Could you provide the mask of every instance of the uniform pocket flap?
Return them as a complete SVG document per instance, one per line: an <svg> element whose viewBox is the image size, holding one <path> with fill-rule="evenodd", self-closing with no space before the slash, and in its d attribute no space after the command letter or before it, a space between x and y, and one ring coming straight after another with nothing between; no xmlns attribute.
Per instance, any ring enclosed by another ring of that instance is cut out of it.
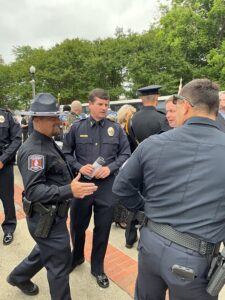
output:
<svg viewBox="0 0 225 300"><path fill-rule="evenodd" d="M119 144L119 139L115 138L111 138L107 137L108 138L103 138L105 139L101 142L104 144Z"/></svg>
<svg viewBox="0 0 225 300"><path fill-rule="evenodd" d="M76 137L76 143L81 144L88 144L92 143L92 138L87 137L83 137L82 139L82 137L78 137L77 139Z"/></svg>

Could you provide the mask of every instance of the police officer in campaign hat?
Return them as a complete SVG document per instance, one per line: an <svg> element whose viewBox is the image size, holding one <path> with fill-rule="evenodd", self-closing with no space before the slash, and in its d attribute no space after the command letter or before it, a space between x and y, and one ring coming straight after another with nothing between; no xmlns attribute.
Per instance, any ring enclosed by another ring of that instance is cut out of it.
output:
<svg viewBox="0 0 225 300"><path fill-rule="evenodd" d="M21 130L20 125L15 116L8 110L0 108L0 197L2 201L4 210L5 218L4 222L2 224L2 228L4 233L3 242L4 245L9 245L13 240L13 234L16 228L16 215L14 201L14 181L13 164L15 161L15 156L17 151L21 144L22 137L21 136Z"/></svg>
<svg viewBox="0 0 225 300"><path fill-rule="evenodd" d="M73 197L82 198L95 192L97 188L93 183L83 183L79 182L79 174L74 180L70 169L62 152L57 146L52 138L55 135L59 133L60 127L59 113L56 98L47 93L41 93L36 95L31 105L31 109L30 114L33 120L34 131L21 147L18 153L18 166L22 176L24 185L23 200L23 205L27 218L28 229L36 244L31 252L10 274L7 279L8 283L19 288L24 293L28 295L36 295L39 291L38 286L30 280L44 266L47 270L47 274L51 297L52 300L71 300L69 281L69 273L71 262L71 258L70 239L66 224L67 214L70 202Z"/></svg>
<svg viewBox="0 0 225 300"><path fill-rule="evenodd" d="M128 126L128 132L131 139L134 145L136 142L136 146L145 139L152 135L160 133L166 131L170 129L166 116L163 112L157 110L156 107L158 103L159 91L162 86L156 85L152 85L138 89L138 92L143 104L143 106L140 111L136 112L130 120ZM137 241L137 228L138 222L135 217L135 215L130 212L128 217L126 230L125 235L127 248L132 248L133 244Z"/></svg>
<svg viewBox="0 0 225 300"><path fill-rule="evenodd" d="M110 285L107 276L104 272L104 259L108 242L113 213L114 200L117 200L112 193L112 186L116 173L124 162L126 161L130 154L129 144L127 138L120 125L106 118L107 112L109 105L109 96L107 92L101 89L94 89L89 96L89 101L90 117L76 122L72 126L70 130L64 139L63 150L69 162L74 173L79 172L83 175L84 180L94 182L98 187L97 192L92 196L87 196L81 201L78 199L72 202L71 211L71 233L73 245L73 257L71 270L84 262L84 254L85 232L89 224L93 208L94 214L94 221L93 242L91 258L91 274L95 276L100 287L106 288ZM97 165L98 169L94 169Z"/></svg>
<svg viewBox="0 0 225 300"><path fill-rule="evenodd" d="M115 181L113 189L125 206L135 212L143 208L146 218L140 231L138 276L136 286L135 299L165 299L166 288L169 288L170 299L189 300L195 299L202 300L217 300L218 296L212 296L206 292L208 282L207 276L213 256L217 253L221 241L225 241L225 191L224 187L225 171L224 165L225 141L225 134L219 130L216 120L219 105L218 86L214 83L207 79L195 79L185 85L179 95L174 95L173 102L177 107L177 113L176 124L180 127L146 139L136 150L121 170Z"/></svg>

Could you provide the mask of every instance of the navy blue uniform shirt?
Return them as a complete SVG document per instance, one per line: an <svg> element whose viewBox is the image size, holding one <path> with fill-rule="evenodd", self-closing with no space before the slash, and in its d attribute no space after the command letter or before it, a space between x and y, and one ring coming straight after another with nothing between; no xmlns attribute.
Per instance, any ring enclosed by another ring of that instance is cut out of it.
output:
<svg viewBox="0 0 225 300"><path fill-rule="evenodd" d="M15 156L17 151L21 144L22 137L21 136L21 128L19 123L12 114L11 112L4 109L0 109L0 159L3 163L4 164L13 162L15 160Z"/></svg>
<svg viewBox="0 0 225 300"><path fill-rule="evenodd" d="M98 122L89 117L88 118L75 122L66 136L65 135L63 146L63 151L74 173L75 172L79 171L82 166L88 164L92 164L99 156L103 157L106 163L105 165L109 168L112 174L118 170L121 166L130 156L130 147L125 133L119 124L107 119L104 119Z"/></svg>
<svg viewBox="0 0 225 300"><path fill-rule="evenodd" d="M29 201L38 202L45 204L54 204L73 197L70 185L70 183L73 177L69 167L68 166L64 156L53 140L53 139L34 130L33 132L26 141L20 148L18 152L18 166L22 176L24 185L25 195Z"/></svg>
<svg viewBox="0 0 225 300"><path fill-rule="evenodd" d="M158 223L169 224L177 230L181 232L192 234L209 242L216 243L225 239L225 134L219 130L216 122L206 118L195 118L188 119L183 126L149 138L142 142L121 170L115 180L113 188L113 192L118 195L122 203L128 208L134 211L143 208L148 218ZM140 195L140 188L142 191Z"/></svg>
<svg viewBox="0 0 225 300"><path fill-rule="evenodd" d="M162 129L165 131L170 129L168 122L164 113L159 111L153 106L143 106L140 111L136 112L131 119L133 132L137 141L140 143L141 142L145 139L152 135L159 133Z"/></svg>

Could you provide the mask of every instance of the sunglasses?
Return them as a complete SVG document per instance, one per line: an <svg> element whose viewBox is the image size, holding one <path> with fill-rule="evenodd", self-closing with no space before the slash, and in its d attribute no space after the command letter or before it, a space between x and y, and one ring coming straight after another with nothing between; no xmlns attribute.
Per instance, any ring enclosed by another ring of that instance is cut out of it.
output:
<svg viewBox="0 0 225 300"><path fill-rule="evenodd" d="M172 95L173 99L172 98L172 103L176 105L179 100L183 101L185 100L192 106L190 107L194 107L195 106L192 101L192 100L186 97L179 95Z"/></svg>

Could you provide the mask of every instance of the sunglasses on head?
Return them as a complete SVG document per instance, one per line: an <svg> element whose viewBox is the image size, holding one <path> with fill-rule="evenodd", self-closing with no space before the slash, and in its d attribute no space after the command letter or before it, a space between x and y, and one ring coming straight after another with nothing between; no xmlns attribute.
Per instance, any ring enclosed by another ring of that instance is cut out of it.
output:
<svg viewBox="0 0 225 300"><path fill-rule="evenodd" d="M175 95L172 95L173 99L172 98L172 103L176 105L179 100L183 101L186 100L193 108L194 106L194 105L191 99L188 98L180 95L175 94L177 95L173 94Z"/></svg>

